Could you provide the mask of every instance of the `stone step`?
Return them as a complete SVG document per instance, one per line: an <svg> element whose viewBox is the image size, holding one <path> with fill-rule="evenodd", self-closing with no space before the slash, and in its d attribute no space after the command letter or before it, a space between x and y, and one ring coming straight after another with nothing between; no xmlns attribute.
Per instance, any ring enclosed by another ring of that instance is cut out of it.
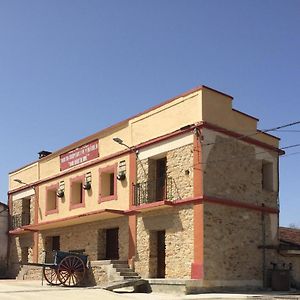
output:
<svg viewBox="0 0 300 300"><path fill-rule="evenodd" d="M124 280L129 280L133 279L132 280L134 279L138 280L136 279L141 279L141 276L137 275L138 276L132 275L134 276L123 276Z"/></svg>
<svg viewBox="0 0 300 300"><path fill-rule="evenodd" d="M127 263L125 264L112 264L113 268L118 269L129 268L128 264Z"/></svg>
<svg viewBox="0 0 300 300"><path fill-rule="evenodd" d="M124 277L128 276L132 277L130 276L139 276L138 273L135 272L131 270L132 271L124 272L120 272L120 276L124 276Z"/></svg>
<svg viewBox="0 0 300 300"><path fill-rule="evenodd" d="M133 270L128 267L123 267L125 268L115 268L117 272L130 272Z"/></svg>
<svg viewBox="0 0 300 300"><path fill-rule="evenodd" d="M110 260L111 264L126 264L127 266L128 262L127 261L117 260Z"/></svg>
<svg viewBox="0 0 300 300"><path fill-rule="evenodd" d="M101 287L107 290L113 291L113 290L126 287L130 287L131 286L135 288L141 285L149 284L148 283L148 281L141 279L132 280L128 279L130 280L124 280L116 282L111 282Z"/></svg>

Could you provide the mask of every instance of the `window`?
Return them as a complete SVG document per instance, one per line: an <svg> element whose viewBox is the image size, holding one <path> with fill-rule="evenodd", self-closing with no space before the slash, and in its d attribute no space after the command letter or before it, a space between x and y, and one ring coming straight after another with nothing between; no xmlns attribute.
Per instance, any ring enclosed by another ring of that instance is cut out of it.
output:
<svg viewBox="0 0 300 300"><path fill-rule="evenodd" d="M262 163L262 189L264 190L271 191L275 190L273 188L273 163L268 162L264 161Z"/></svg>
<svg viewBox="0 0 300 300"><path fill-rule="evenodd" d="M55 185L48 186L46 189L46 209L45 214L47 215L55 213L59 212L58 211L58 199L57 194L58 184L53 184Z"/></svg>
<svg viewBox="0 0 300 300"><path fill-rule="evenodd" d="M72 209L85 206L85 191L83 188L84 176L80 176L73 178L70 180L71 184L71 192L70 197L71 195L70 202L70 209Z"/></svg>
<svg viewBox="0 0 300 300"><path fill-rule="evenodd" d="M116 200L117 198L117 182L116 178L117 170L117 164L114 165L103 168L102 167L99 171L100 176L99 193L99 202L112 200Z"/></svg>

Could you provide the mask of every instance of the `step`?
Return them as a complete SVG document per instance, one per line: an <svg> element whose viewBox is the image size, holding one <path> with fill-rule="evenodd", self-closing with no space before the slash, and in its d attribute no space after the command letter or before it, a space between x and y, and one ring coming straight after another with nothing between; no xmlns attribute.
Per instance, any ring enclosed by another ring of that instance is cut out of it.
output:
<svg viewBox="0 0 300 300"><path fill-rule="evenodd" d="M128 264L112 264L113 268L118 269L120 269L129 268Z"/></svg>
<svg viewBox="0 0 300 300"><path fill-rule="evenodd" d="M127 268L123 267L125 268L115 268L117 272L131 272L134 271L130 268Z"/></svg>
<svg viewBox="0 0 300 300"><path fill-rule="evenodd" d="M126 264L127 266L128 262L128 261L114 260L110 260L111 264L123 264L121 265Z"/></svg>
<svg viewBox="0 0 300 300"><path fill-rule="evenodd" d="M116 282L112 282L102 286L102 288L106 289L111 291L115 289L127 287L131 286L134 287L145 284L149 283L148 282L148 281L141 279L132 280L128 279L130 280L124 280Z"/></svg>
<svg viewBox="0 0 300 300"><path fill-rule="evenodd" d="M137 275L138 276L132 275L134 276L123 276L124 280L129 280L133 279L132 280L134 279L138 280L136 279L141 279L141 276Z"/></svg>
<svg viewBox="0 0 300 300"><path fill-rule="evenodd" d="M120 272L120 276L139 276L138 273L137 273L133 271L128 271L130 272Z"/></svg>

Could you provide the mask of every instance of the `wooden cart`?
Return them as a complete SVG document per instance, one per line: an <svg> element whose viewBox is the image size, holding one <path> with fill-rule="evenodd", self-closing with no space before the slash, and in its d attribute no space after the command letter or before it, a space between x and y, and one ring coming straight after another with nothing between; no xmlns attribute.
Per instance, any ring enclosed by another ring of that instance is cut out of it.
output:
<svg viewBox="0 0 300 300"><path fill-rule="evenodd" d="M70 252L54 251L54 263L46 263L41 264L37 263L27 263L30 265L39 266L43 268L43 275L46 281L51 285L62 285L70 287L75 286L81 285L84 279L86 272L88 268L88 257L87 255Z"/></svg>

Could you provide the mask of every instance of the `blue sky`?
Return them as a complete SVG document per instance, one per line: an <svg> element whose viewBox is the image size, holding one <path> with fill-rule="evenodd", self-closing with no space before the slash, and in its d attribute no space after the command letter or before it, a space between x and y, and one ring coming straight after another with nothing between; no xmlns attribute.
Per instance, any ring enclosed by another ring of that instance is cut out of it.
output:
<svg viewBox="0 0 300 300"><path fill-rule="evenodd" d="M6 202L8 172L37 159L37 153L42 149L53 151L198 85L204 84L234 96L233 107L259 118L260 130L300 120L300 58L300 1L286 0L217 1L139 0L80 0L25 0L0 0L0 134L1 140L0 199ZM281 209L280 224L285 225L292 223L300 226L300 199L298 188L300 177L300 153L280 158L280 205ZM275 132L281 139L281 147L300 143L300 125L287 128L293 132ZM300 151L299 147L287 151L288 155Z"/></svg>

